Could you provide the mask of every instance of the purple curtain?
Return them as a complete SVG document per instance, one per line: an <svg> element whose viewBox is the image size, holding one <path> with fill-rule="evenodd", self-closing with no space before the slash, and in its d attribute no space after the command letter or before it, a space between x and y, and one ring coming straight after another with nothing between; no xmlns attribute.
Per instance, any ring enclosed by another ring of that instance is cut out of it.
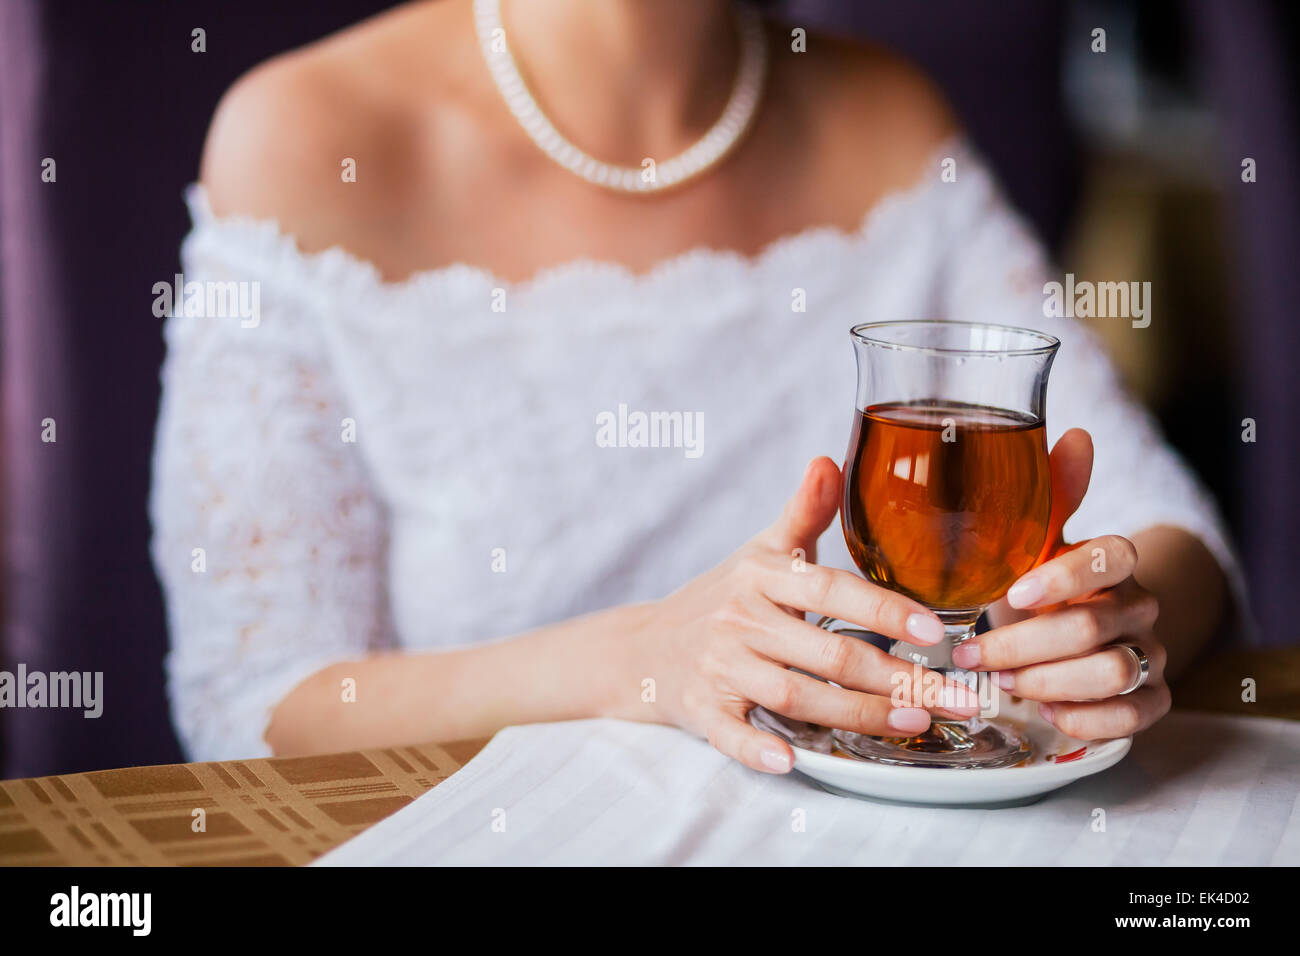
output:
<svg viewBox="0 0 1300 956"><path fill-rule="evenodd" d="M1300 407L1300 384L1294 371L1300 351L1300 163L1296 119L1300 114L1295 60L1298 18L1295 4L1272 4L1264 0L1196 0L1193 7L1203 80L1219 116L1223 181L1232 184L1227 193L1237 324L1238 351L1245 364L1233 427L1249 417L1257 423L1256 442L1241 444L1236 463L1241 494L1239 542L1251 588L1251 600L1263 643L1294 644L1298 639L1289 621L1290 592L1300 578ZM1257 179L1252 184L1240 181L1245 157L1256 161ZM1290 49L1278 40L1289 36Z"/></svg>

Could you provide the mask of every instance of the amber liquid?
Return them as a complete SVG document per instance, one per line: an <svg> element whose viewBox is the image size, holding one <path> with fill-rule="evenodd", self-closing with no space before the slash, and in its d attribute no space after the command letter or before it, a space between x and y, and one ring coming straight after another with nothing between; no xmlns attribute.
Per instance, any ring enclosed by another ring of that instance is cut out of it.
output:
<svg viewBox="0 0 1300 956"><path fill-rule="evenodd" d="M903 593L937 610L979 610L1001 597L1013 582L1034 564L1044 544L1050 508L1050 483L1045 432L1041 421L1006 410L953 403L919 402L875 405L856 415L847 459L843 524L849 550L866 577Z"/></svg>

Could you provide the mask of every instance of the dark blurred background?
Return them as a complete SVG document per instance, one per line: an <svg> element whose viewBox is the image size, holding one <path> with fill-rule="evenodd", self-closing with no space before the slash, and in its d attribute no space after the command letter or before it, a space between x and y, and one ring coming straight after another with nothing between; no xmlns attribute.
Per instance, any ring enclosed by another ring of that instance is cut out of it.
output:
<svg viewBox="0 0 1300 956"><path fill-rule="evenodd" d="M151 286L176 272L180 240L189 227L180 192L195 177L206 126L221 93L253 64L394 5L380 0L0 0L0 349L2 353L4 578L0 669L104 671L105 710L97 721L70 710L0 708L0 778L180 760L165 700L162 664L166 643L161 597L148 557L147 490L162 343ZM1281 604L1300 575L1296 379L1300 201L1297 174L1297 3L1262 0L927 0L792 0L768 5L793 25L875 38L915 59L940 81L1016 204L1047 239L1063 270L1098 280L1151 279L1155 305L1152 326L1135 335L1125 322L1098 322L1131 387L1155 410L1171 439L1215 492L1236 535L1248 572L1260 638L1267 643L1295 643ZM206 29L207 52L191 53L191 30ZM57 161L57 183L40 181L45 157ZM1241 441L1243 418L1257 421L1258 441ZM1242 183L1241 162L1256 161L1257 183ZM1093 29L1106 30L1106 53L1091 51ZM46 417L57 422L57 442L41 442Z"/></svg>

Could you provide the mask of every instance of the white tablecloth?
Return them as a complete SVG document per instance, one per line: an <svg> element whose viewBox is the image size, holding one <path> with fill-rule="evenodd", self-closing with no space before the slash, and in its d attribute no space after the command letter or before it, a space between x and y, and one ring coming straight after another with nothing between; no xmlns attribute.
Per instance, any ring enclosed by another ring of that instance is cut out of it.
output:
<svg viewBox="0 0 1300 956"><path fill-rule="evenodd" d="M1299 864L1300 853L1300 721L1216 716L1176 711L1137 738L1132 751L1118 766L1057 791L1026 807L990 810L904 807L829 795L798 773L780 777L753 772L723 757L703 742L671 728L603 719L505 729L463 769L418 800L317 861L324 865L623 864L800 864L951 865L1082 864L1086 865ZM1094 829L1095 808L1105 810L1105 831Z"/></svg>

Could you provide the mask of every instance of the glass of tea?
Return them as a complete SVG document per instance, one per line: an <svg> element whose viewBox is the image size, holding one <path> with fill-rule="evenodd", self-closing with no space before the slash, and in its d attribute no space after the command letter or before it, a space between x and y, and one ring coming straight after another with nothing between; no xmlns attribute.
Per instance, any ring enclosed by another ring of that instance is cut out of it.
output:
<svg viewBox="0 0 1300 956"><path fill-rule="evenodd" d="M978 616L1037 562L1047 535L1051 489L1044 419L1047 378L1060 341L1030 329L950 321L902 321L862 324L851 329L858 370L855 414L844 470L843 529L850 554L867 579L915 599L933 610L945 624L945 639L930 648L895 640L889 653L913 664L912 675L927 667L978 691L983 702L998 700L987 674L964 673L952 663L952 649L973 637ZM992 721L997 707L987 707L968 722L935 718L929 730L913 738L883 738L837 730L832 735L840 748L861 758L908 766L987 768L1011 766L1028 757L1028 746L1017 732ZM895 691L910 696L906 706L944 706L937 689L912 679ZM822 627L839 632L863 634L844 622L824 618Z"/></svg>

